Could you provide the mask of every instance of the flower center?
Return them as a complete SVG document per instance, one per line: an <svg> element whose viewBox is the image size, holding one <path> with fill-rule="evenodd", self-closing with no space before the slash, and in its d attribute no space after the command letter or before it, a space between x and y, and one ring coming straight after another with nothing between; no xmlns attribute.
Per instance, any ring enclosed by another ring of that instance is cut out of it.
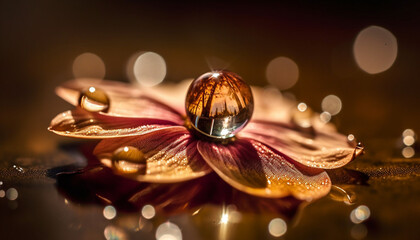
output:
<svg viewBox="0 0 420 240"><path fill-rule="evenodd" d="M253 97L250 87L234 72L224 71L216 71L205 73L193 81L189 88L186 98L186 111L192 127L200 133L208 137L219 139L225 139L233 137L247 124L251 117L253 112Z"/></svg>

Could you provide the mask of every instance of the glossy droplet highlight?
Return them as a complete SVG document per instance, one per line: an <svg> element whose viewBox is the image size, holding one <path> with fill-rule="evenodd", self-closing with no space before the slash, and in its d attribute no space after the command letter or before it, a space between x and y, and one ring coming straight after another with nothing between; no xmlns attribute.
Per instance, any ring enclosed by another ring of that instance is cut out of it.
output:
<svg viewBox="0 0 420 240"><path fill-rule="evenodd" d="M110 102L109 98L105 92L99 89L92 86L93 87L90 87L85 91L81 93L79 100L79 106L84 109L90 112L107 112L109 108Z"/></svg>
<svg viewBox="0 0 420 240"><path fill-rule="evenodd" d="M144 156L143 152L136 148L131 146L124 146L114 151L112 158L113 165L116 170L122 173L127 174L144 174L146 171L146 160Z"/></svg>
<svg viewBox="0 0 420 240"><path fill-rule="evenodd" d="M204 135L215 138L224 139L232 137L246 125L252 116L254 106L252 93L250 88L239 76L234 73L226 71L213 71L202 75L192 82L187 94L186 101L186 111L192 127Z"/></svg>

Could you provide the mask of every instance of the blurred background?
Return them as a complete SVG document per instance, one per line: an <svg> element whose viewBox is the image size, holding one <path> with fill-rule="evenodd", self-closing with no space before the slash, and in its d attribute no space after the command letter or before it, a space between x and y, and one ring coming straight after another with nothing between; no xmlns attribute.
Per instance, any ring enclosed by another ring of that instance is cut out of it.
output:
<svg viewBox="0 0 420 240"><path fill-rule="evenodd" d="M316 237L331 238L374 239L417 238L418 232L420 173L416 132L420 132L419 90L420 84L420 27L419 3L396 1L289 1L246 3L208 2L188 4L175 1L171 3L126 0L118 1L43 1L0 0L0 106L2 110L0 121L0 198L0 234L14 238L26 238L30 235L39 239L99 239L120 234L110 223L116 214L115 209L98 205L88 206L70 201L57 191L54 170L60 173L61 166L86 164L80 153L67 151L65 143L73 140L57 136L47 131L51 118L72 107L55 95L54 88L64 82L76 77L94 77L126 82L133 82L149 87L161 83L174 83L198 76L212 69L226 68L239 74L249 84L280 90L285 97L296 99L300 112L308 106L321 113L322 121L335 123L340 131L365 143L367 150L365 157L348 165L349 173L355 170L370 177L368 184L362 184L353 174L340 187L335 186L329 196L313 203L295 217L296 224L289 223L288 238L303 239ZM236 227L241 239L281 237L286 231L284 220L263 215L244 216L245 221ZM209 226L217 227L224 222L223 213L219 224L219 210L197 215L199 220L182 214L175 219L190 240L199 235L212 239L214 232ZM134 218L136 229L129 232L153 239L154 230L147 232L139 231L138 213ZM272 233L270 229L274 219L277 232ZM118 221L127 222L122 213ZM370 218L365 225L360 223ZM357 195L357 206L353 201ZM166 220L158 217L157 222Z"/></svg>
<svg viewBox="0 0 420 240"><path fill-rule="evenodd" d="M358 1L323 3L298 1L271 3L220 3L214 2L186 4L177 2L169 3L157 3L145 1L1 1L0 10L1 101L2 114L0 136L3 147L7 149L12 146L32 152L43 152L53 149L57 137L45 131L49 122L58 113L70 107L54 94L54 88L61 83L77 76L92 76L121 81L129 81L128 67L141 52L152 52L158 54L152 56L160 65L162 60L166 71L163 82L174 82L196 77L212 68L227 68L238 73L250 84L264 86L269 84L294 95L298 102L304 102L315 110L322 112L321 101L328 95L338 96L342 105L341 111L332 119L343 133L353 133L360 139L399 136L404 129L411 128L418 131L419 113L419 57L420 43L418 4L395 1Z"/></svg>

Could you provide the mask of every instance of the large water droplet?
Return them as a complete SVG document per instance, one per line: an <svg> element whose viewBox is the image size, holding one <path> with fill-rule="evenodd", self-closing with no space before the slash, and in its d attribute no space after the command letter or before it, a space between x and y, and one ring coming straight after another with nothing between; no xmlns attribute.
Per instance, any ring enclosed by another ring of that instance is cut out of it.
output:
<svg viewBox="0 0 420 240"><path fill-rule="evenodd" d="M146 159L143 153L138 149L134 147L130 146L126 146L117 149L113 154L112 159L114 168L122 173L129 174L144 174L146 171Z"/></svg>
<svg viewBox="0 0 420 240"><path fill-rule="evenodd" d="M97 88L93 87L89 87L86 91L82 92L79 99L79 106L84 109L91 112L107 112L109 108L110 103L109 98L105 92Z"/></svg>
<svg viewBox="0 0 420 240"><path fill-rule="evenodd" d="M250 88L237 74L227 71L212 71L204 74L194 80L189 88L186 99L186 112L193 128L204 135L215 138L224 139L232 137L246 125L252 116L254 106L252 93Z"/></svg>

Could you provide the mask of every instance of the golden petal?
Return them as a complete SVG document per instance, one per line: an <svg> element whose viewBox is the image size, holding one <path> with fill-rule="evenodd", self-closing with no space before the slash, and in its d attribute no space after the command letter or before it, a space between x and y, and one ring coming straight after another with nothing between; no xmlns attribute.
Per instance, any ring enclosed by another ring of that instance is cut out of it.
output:
<svg viewBox="0 0 420 240"><path fill-rule="evenodd" d="M232 186L244 192L262 197L277 198L289 196L293 196L299 199L306 200L316 199L325 195L329 192L331 185L330 179L324 171L304 166L294 161L287 156L257 141L249 139L238 139L231 143L224 145L212 142L199 141L198 145L198 150L206 161L220 177Z"/></svg>

